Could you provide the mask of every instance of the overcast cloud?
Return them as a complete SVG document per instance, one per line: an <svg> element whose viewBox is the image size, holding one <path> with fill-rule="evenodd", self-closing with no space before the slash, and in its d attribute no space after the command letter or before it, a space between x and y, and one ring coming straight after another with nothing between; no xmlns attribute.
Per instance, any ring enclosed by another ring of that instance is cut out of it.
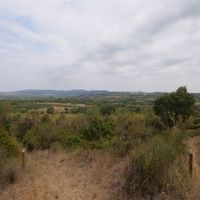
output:
<svg viewBox="0 0 200 200"><path fill-rule="evenodd" d="M186 85L191 92L200 92L200 0L194 0L73 0L0 0L0 91L27 89L102 89L122 91L169 91L174 90L181 85Z"/></svg>

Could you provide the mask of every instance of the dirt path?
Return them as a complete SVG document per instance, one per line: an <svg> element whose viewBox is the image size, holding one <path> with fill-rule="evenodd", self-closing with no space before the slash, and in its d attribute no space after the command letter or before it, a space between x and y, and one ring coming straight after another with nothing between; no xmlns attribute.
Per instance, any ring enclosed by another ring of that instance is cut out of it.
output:
<svg viewBox="0 0 200 200"><path fill-rule="evenodd" d="M0 200L53 200L57 199L62 200L106 200L111 199L112 193L114 189L113 185L119 178L118 172L122 171L123 163L120 162L113 164L107 156L96 153L92 156L86 154L86 155L76 159L76 155L69 155L62 153L54 155L42 152L38 152L27 156L29 156L28 162L29 164L25 172L22 173L17 183L9 186L4 191L0 193Z"/></svg>
<svg viewBox="0 0 200 200"><path fill-rule="evenodd" d="M200 182L200 146L198 148L198 145L200 145L200 137L199 136L197 137L191 138L188 143L190 149L192 150L193 154L193 176L196 176Z"/></svg>

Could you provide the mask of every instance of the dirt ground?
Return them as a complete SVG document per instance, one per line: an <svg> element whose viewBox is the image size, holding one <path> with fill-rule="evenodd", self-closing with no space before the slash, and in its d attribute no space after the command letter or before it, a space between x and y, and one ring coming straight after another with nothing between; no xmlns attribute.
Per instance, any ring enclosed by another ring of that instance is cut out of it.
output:
<svg viewBox="0 0 200 200"><path fill-rule="evenodd" d="M189 148L193 155L193 176L195 176L200 182L200 138L199 136L197 137L191 138L188 143Z"/></svg>
<svg viewBox="0 0 200 200"><path fill-rule="evenodd" d="M121 162L112 160L109 156L98 152L89 153L85 152L80 154L81 153L58 153L54 154L46 152L37 152L26 155L27 163L25 170L20 174L16 183L7 187L4 191L0 193L0 200L53 200L57 199L62 200L107 200L113 199L113 195L119 184L120 175L119 172L123 171L124 164Z"/></svg>

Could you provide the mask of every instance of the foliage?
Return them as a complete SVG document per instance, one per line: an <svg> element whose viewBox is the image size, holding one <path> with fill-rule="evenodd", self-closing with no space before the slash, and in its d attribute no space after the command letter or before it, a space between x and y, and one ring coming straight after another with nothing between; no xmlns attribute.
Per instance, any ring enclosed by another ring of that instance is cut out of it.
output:
<svg viewBox="0 0 200 200"><path fill-rule="evenodd" d="M13 134L14 135L21 141L22 141L28 131L29 130L34 126L36 125L36 121L31 117L24 117L26 118L19 119L15 125L12 130Z"/></svg>
<svg viewBox="0 0 200 200"><path fill-rule="evenodd" d="M25 145L26 145L28 150L30 151L34 149L49 149L51 144L59 140L59 134L57 134L56 126L55 126L52 124L43 124L38 126L37 126L28 131L23 141Z"/></svg>
<svg viewBox="0 0 200 200"><path fill-rule="evenodd" d="M72 148L76 147L74 148L81 147L86 148L88 147L88 143L87 142L83 137L82 135L78 135L72 134L65 132L67 133L63 134L61 141L62 146L66 148Z"/></svg>
<svg viewBox="0 0 200 200"><path fill-rule="evenodd" d="M0 152L4 154L5 154L6 157L14 157L18 155L19 151L19 146L16 142L14 138L8 135L8 133L4 130L0 130Z"/></svg>
<svg viewBox="0 0 200 200"><path fill-rule="evenodd" d="M154 114L151 112L146 114L145 115L146 128L150 130L162 131L166 128L165 127L163 123L159 118L159 117Z"/></svg>
<svg viewBox="0 0 200 200"><path fill-rule="evenodd" d="M0 117L7 115L11 110L11 106L10 102L6 101L0 101Z"/></svg>
<svg viewBox="0 0 200 200"><path fill-rule="evenodd" d="M167 136L168 134L164 136L158 135L153 137L148 143L146 142L138 146L135 150L129 165L128 165L126 173L126 190L129 196L134 197L134 195L139 194L147 195L152 197L156 194L166 189L166 184L169 183L170 170L172 166L175 162L178 156L183 152L184 148L182 142L184 138L179 136L183 133L179 133L175 138Z"/></svg>
<svg viewBox="0 0 200 200"><path fill-rule="evenodd" d="M115 126L114 122L113 122L106 117L107 118L102 117L98 111L96 110L97 111L92 111L87 114L88 126L83 132L85 139L90 141L97 140L108 135L112 135L113 132L115 128Z"/></svg>
<svg viewBox="0 0 200 200"><path fill-rule="evenodd" d="M42 116L41 121L41 123L50 123L51 121L49 115L45 114L46 115Z"/></svg>
<svg viewBox="0 0 200 200"><path fill-rule="evenodd" d="M185 150L182 144L185 134L177 132L173 137L168 131L167 126L171 126L180 121L184 122L189 117L191 113L194 100L192 96L188 94L186 88L180 88L175 92L159 98L155 101L154 113L152 109L152 104L153 100L149 100L142 94L134 96L128 97L108 99L101 98L59 99L16 101L12 102L15 111L11 110L8 102L0 102L0 121L1 125L0 134L0 179L10 183L14 182L17 176L17 167L13 157L17 157L19 150L17 143L22 144L30 151L48 149L52 152L68 149L95 149L103 149L113 153L114 157L126 159L133 151L133 156L127 169L126 182L127 193L132 197L138 192L152 196L156 192L164 190L171 169L177 158ZM60 102L64 110L66 105L68 109L61 113L55 111L53 107L48 106L56 102ZM199 126L199 115L190 118L192 125ZM48 108L48 114L43 113L31 109ZM74 106L76 103L84 104L84 106ZM73 107L68 107L68 103L72 103ZM158 96L149 95L152 99Z"/></svg>
<svg viewBox="0 0 200 200"><path fill-rule="evenodd" d="M54 107L48 107L47 110L47 114L54 114L55 112L55 111Z"/></svg>
<svg viewBox="0 0 200 200"><path fill-rule="evenodd" d="M53 152L58 152L63 150L63 146L59 143L61 142L56 141L58 142L55 142L51 143L50 147L50 151Z"/></svg>
<svg viewBox="0 0 200 200"><path fill-rule="evenodd" d="M161 120L167 125L171 127L175 125L179 122L185 122L190 116L192 114L193 108L195 101L193 96L187 92L187 91L186 87L179 87L176 92L173 92L169 94L166 94L160 97L155 101L154 106L154 110L157 115L160 116Z"/></svg>
<svg viewBox="0 0 200 200"><path fill-rule="evenodd" d="M87 109L89 108L86 107L76 107L74 108L70 109L72 110L67 109L67 111L65 107L65 112L67 112L68 114L69 111L74 114L76 114L85 113L83 114L87 113Z"/></svg>
<svg viewBox="0 0 200 200"><path fill-rule="evenodd" d="M10 127L10 123L8 118L8 114L9 114L11 110L11 106L10 102L6 101L0 101L0 127L2 127L6 129L7 130L9 130Z"/></svg>
<svg viewBox="0 0 200 200"><path fill-rule="evenodd" d="M19 153L19 147L14 138L7 135L9 134L4 130L1 129L0 132L0 186L3 185L5 185L7 183L14 183L17 177L17 163L15 159L16 158L18 157Z"/></svg>
<svg viewBox="0 0 200 200"><path fill-rule="evenodd" d="M0 188L8 184L14 184L17 179L19 167L19 163L18 163L17 159L13 158L6 158L4 154L0 152Z"/></svg>
<svg viewBox="0 0 200 200"><path fill-rule="evenodd" d="M115 112L116 109L114 105L106 103L106 104L101 105L100 109L100 113L103 115L109 115Z"/></svg>

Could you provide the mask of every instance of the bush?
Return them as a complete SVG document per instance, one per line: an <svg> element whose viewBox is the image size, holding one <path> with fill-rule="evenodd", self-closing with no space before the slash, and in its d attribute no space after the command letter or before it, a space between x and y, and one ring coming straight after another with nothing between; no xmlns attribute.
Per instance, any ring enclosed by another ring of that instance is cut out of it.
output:
<svg viewBox="0 0 200 200"><path fill-rule="evenodd" d="M50 118L48 114L44 114L46 115L43 115L41 119L41 123L50 123L51 122Z"/></svg>
<svg viewBox="0 0 200 200"><path fill-rule="evenodd" d="M59 140L61 130L57 129L57 128L54 124L50 124L46 123L37 126L28 131L24 139L24 143L27 147L28 150L31 151L34 149L49 149L51 144Z"/></svg>
<svg viewBox="0 0 200 200"><path fill-rule="evenodd" d="M84 138L89 141L93 141L98 140L109 135L112 135L114 130L115 130L115 123L108 117L102 117L101 115L97 114L92 114L94 115L89 115L87 116L88 122L88 126L83 132Z"/></svg>
<svg viewBox="0 0 200 200"><path fill-rule="evenodd" d="M196 126L196 124L200 124L200 117L197 117L193 119L193 122Z"/></svg>
<svg viewBox="0 0 200 200"><path fill-rule="evenodd" d="M21 141L23 141L23 139L27 132L29 130L36 124L35 120L30 117L25 117L27 118L21 119L16 123L16 124L14 128L14 130L12 130L13 134L14 135Z"/></svg>
<svg viewBox="0 0 200 200"><path fill-rule="evenodd" d="M140 138L144 136L145 130L145 120L144 115L138 114L136 115L129 115L122 124L122 128L121 130L122 136L127 138L129 137Z"/></svg>
<svg viewBox="0 0 200 200"><path fill-rule="evenodd" d="M120 157L126 156L129 152L139 144L144 141L151 138L153 134L151 130L152 129L147 129L146 126L145 115L141 114L137 114L133 115L131 114L125 115L121 115L120 113L117 118L119 119L115 122L117 127L116 128L116 133L118 134L114 134L114 139L112 140L113 152L114 154Z"/></svg>
<svg viewBox="0 0 200 200"><path fill-rule="evenodd" d="M54 107L48 107L47 110L47 114L54 114L55 112L55 111Z"/></svg>
<svg viewBox="0 0 200 200"><path fill-rule="evenodd" d="M50 151L53 152L58 152L62 150L63 150L63 146L59 143L61 142L54 142L52 143L51 143L50 147Z"/></svg>
<svg viewBox="0 0 200 200"><path fill-rule="evenodd" d="M178 156L182 152L182 148L180 148L182 139L178 138L174 138L167 136L154 136L150 141L139 146L135 151L133 155L130 163L126 171L126 183L125 187L128 195L132 197L136 197L134 195L142 194L144 196L149 196L153 197L155 194L159 193L166 188L166 184L168 183L169 179L169 171Z"/></svg>
<svg viewBox="0 0 200 200"><path fill-rule="evenodd" d="M7 183L14 183L17 177L17 168L18 166L16 160L19 154L19 147L14 139L7 134L6 131L2 130L0 132L0 185L2 186L6 184Z"/></svg>
<svg viewBox="0 0 200 200"><path fill-rule="evenodd" d="M122 140L121 138L117 137L113 138L112 139L112 150L111 148L113 155L114 153L115 157L124 157L134 148L135 144L129 140Z"/></svg>
<svg viewBox="0 0 200 200"><path fill-rule="evenodd" d="M67 148L71 147L69 148L76 147L74 148L81 147L85 147L87 146L87 142L83 137L82 135L67 133L66 131L62 136L61 141L61 145L62 143L63 147Z"/></svg>
<svg viewBox="0 0 200 200"><path fill-rule="evenodd" d="M110 115L115 112L116 109L114 105L106 103L107 104L102 105L100 108L100 113L103 115Z"/></svg>
<svg viewBox="0 0 200 200"><path fill-rule="evenodd" d="M7 132L3 130L0 130L0 152L4 154L7 157L16 157L19 153L19 147L16 142L14 138L9 136Z"/></svg>
<svg viewBox="0 0 200 200"><path fill-rule="evenodd" d="M12 184L16 182L18 175L19 165L17 164L19 164L16 159L10 158L9 159L4 157L1 154L0 157L1 155L0 162L0 184L2 187L7 185L8 184Z"/></svg>
<svg viewBox="0 0 200 200"><path fill-rule="evenodd" d="M149 129L154 129L160 131L164 130L165 128L164 124L162 123L158 116L155 115L151 113L146 115L145 114L146 127Z"/></svg>

